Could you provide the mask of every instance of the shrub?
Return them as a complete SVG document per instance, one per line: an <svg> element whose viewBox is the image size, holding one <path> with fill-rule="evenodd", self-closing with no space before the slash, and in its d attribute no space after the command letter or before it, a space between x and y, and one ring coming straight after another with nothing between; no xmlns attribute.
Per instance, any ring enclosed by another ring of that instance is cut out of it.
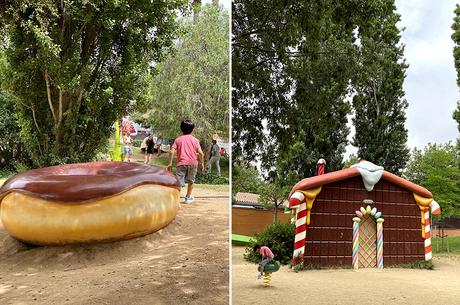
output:
<svg viewBox="0 0 460 305"><path fill-rule="evenodd" d="M133 146L136 147L140 147L143 141L143 139L134 139L133 141L132 139Z"/></svg>
<svg viewBox="0 0 460 305"><path fill-rule="evenodd" d="M295 235L295 225L290 223L283 223L277 222L270 225L256 235L253 240L252 238L249 244L245 251L244 258L249 261L254 262L259 262L261 258L259 253L255 253L253 250L253 246L257 244L269 247L275 255L275 259L279 261L283 264L288 264L291 262Z"/></svg>
<svg viewBox="0 0 460 305"><path fill-rule="evenodd" d="M197 173L195 183L200 184L229 184L229 179L225 177L219 176L212 174L205 174Z"/></svg>

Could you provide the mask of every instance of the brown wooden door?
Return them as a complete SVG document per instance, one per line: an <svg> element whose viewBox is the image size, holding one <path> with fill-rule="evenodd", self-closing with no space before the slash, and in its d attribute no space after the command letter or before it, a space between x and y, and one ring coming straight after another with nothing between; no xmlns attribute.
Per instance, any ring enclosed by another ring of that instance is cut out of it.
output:
<svg viewBox="0 0 460 305"><path fill-rule="evenodd" d="M359 264L359 268L369 268L376 267L376 223L374 217L371 215L365 215L362 219L359 226L359 258L358 260Z"/></svg>

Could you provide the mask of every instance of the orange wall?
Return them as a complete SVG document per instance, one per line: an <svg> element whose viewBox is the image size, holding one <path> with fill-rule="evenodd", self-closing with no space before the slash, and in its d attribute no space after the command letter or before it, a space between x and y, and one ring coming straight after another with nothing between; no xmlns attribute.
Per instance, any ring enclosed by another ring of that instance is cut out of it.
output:
<svg viewBox="0 0 460 305"><path fill-rule="evenodd" d="M232 233L237 234L249 236L253 236L262 230L267 226L273 222L273 211L252 209L246 208L232 207ZM291 214L284 214L283 210L278 210L278 220L281 222L286 223L290 222Z"/></svg>

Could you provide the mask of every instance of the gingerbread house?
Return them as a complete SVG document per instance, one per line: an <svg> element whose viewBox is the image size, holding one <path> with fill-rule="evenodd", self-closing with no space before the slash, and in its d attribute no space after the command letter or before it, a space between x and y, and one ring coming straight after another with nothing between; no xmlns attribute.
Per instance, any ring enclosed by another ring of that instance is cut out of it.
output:
<svg viewBox="0 0 460 305"><path fill-rule="evenodd" d="M352 265L354 269L374 267L381 269L384 264L399 264L422 260L432 260L430 225L430 214L440 214L440 208L429 191L422 187L386 171L382 167L363 161L349 168L324 174L324 165L319 165L319 175L302 180L293 187L290 195L289 206L295 214L296 231L293 258L294 264L301 259L306 263L322 265Z"/></svg>

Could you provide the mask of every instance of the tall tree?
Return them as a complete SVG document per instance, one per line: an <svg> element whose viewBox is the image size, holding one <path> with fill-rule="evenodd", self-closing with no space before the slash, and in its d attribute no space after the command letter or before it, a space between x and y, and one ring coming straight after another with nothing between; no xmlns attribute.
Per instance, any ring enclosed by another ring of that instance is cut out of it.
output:
<svg viewBox="0 0 460 305"><path fill-rule="evenodd" d="M36 166L90 160L105 143L115 119L125 112L128 107L143 98L143 90L150 62L160 60L165 49L173 43L177 29L176 16L179 9L184 9L186 4L184 0L142 1L129 2L123 1L70 1L28 0L24 1L1 1L0 6L0 26L6 35L2 40L6 42L5 51L8 63L8 92L14 95L18 110L22 137Z"/></svg>
<svg viewBox="0 0 460 305"><path fill-rule="evenodd" d="M353 98L353 107L355 115L352 120L356 131L352 144L358 147L358 157L380 165L392 172L399 173L405 166L409 157L409 150L406 144L408 135L407 130L404 126L406 120L405 111L408 106L407 102L404 98L403 84L407 65L404 59L404 47L400 42L400 31L396 25L400 20L400 16L396 12L394 1L375 1L376 5L370 10L360 24L357 34L361 43L357 45L358 53L358 69L353 80L353 85L355 94Z"/></svg>
<svg viewBox="0 0 460 305"><path fill-rule="evenodd" d="M183 119L191 119L195 124L196 128L195 133L201 139L210 139L212 134L219 133L227 137L229 130L229 58L228 54L229 46L228 13L221 8L208 4L201 8L201 12L194 22L189 22L184 25L184 35L179 39L174 52L156 67L158 73L151 82L151 99L144 109L146 113L143 120L144 124L162 132L164 136L173 137L180 135L179 123Z"/></svg>
<svg viewBox="0 0 460 305"><path fill-rule="evenodd" d="M356 39L355 32L360 22L365 19L368 8L376 5L371 1L334 1L330 0L312 1L289 0L285 1L252 1L238 0L233 2L233 28L232 72L233 131L234 154L250 161L259 160L271 179L279 175L273 171L279 171L289 185L294 180L316 174L316 161L321 157L327 160L328 170L342 169L342 155L345 150L349 130L346 125L350 107L347 98L351 92L350 80L356 71Z"/></svg>
<svg viewBox="0 0 460 305"><path fill-rule="evenodd" d="M451 37L454 43L454 47L453 52L455 66L457 73L457 84L460 88L460 6L458 3L454 11L455 15L453 25L452 23L452 28L454 32ZM453 114L453 118L457 121L459 133L460 131L460 102L457 102L457 107ZM457 144L460 149L460 135L457 140ZM460 167L460 162L459 165Z"/></svg>

